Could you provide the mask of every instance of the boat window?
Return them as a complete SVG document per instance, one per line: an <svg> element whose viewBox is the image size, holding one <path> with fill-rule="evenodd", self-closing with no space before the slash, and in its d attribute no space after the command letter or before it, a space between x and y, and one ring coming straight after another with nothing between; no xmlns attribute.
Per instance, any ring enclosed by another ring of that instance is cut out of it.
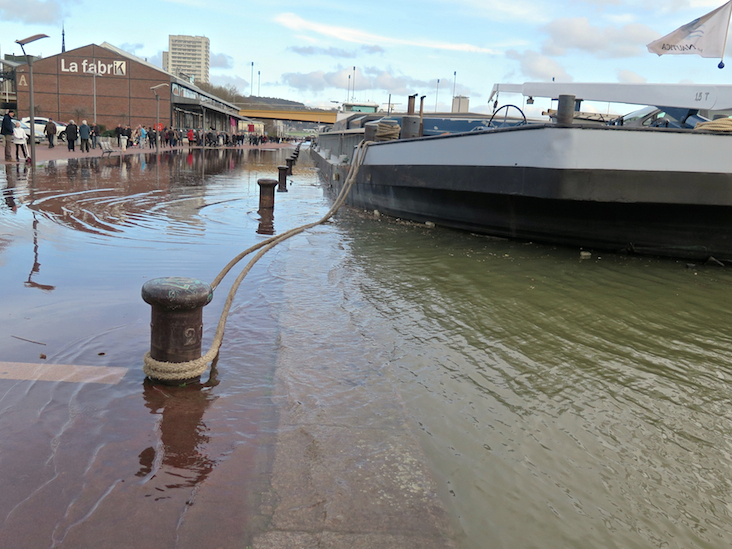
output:
<svg viewBox="0 0 732 549"><path fill-rule="evenodd" d="M654 107L646 107L632 112L623 116L623 120L625 124L632 122L638 122L645 118L650 114L654 112L658 108Z"/></svg>

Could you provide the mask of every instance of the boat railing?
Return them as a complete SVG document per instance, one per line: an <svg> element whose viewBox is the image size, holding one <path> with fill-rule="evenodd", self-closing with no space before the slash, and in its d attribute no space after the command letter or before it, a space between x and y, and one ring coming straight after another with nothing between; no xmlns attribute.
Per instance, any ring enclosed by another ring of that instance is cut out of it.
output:
<svg viewBox="0 0 732 549"><path fill-rule="evenodd" d="M353 129L341 131L332 131L319 134L317 138L317 142L318 146L321 151L329 150L331 156L339 157L344 154L349 158L352 156L354 148L364 139L364 128Z"/></svg>

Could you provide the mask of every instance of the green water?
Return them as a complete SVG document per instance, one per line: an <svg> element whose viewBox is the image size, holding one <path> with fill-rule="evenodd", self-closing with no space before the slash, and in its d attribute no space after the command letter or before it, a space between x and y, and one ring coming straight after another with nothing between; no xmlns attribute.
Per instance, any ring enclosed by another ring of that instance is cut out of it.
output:
<svg viewBox="0 0 732 549"><path fill-rule="evenodd" d="M578 250L550 248L395 222L363 214L342 225L348 247L348 295L360 297L359 319L387 353L385 366L395 377L458 524L463 548L590 547L725 547L732 544L730 477L732 462L730 396L732 392L732 312L730 308L731 273L727 269L667 260L600 254L583 261Z"/></svg>

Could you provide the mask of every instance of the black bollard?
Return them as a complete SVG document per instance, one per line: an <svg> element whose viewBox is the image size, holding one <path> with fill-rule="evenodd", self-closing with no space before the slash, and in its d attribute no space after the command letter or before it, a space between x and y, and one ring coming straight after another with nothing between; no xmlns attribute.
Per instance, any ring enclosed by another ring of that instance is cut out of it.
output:
<svg viewBox="0 0 732 549"><path fill-rule="evenodd" d="M259 234L270 235L274 235L275 232L274 227L274 215L273 217L274 209L262 209L259 211L260 217L260 221L258 227L256 231Z"/></svg>
<svg viewBox="0 0 732 549"><path fill-rule="evenodd" d="M142 286L142 299L152 306L150 355L153 359L161 362L182 363L200 358L203 326L202 315L203 307L211 301L213 293L209 284L196 279L181 277L166 277L150 280Z"/></svg>
<svg viewBox="0 0 732 549"><path fill-rule="evenodd" d="M290 158L288 158L287 157L286 162L288 169L288 175L293 175L293 173L292 168L294 163L294 159Z"/></svg>
<svg viewBox="0 0 732 549"><path fill-rule="evenodd" d="M278 166L279 176L277 192L288 192L286 187L286 183L287 173L289 170L287 166Z"/></svg>
<svg viewBox="0 0 732 549"><path fill-rule="evenodd" d="M267 209L274 210L274 189L277 185L279 181L272 179L259 179L258 184L260 187L260 192L259 209L263 210Z"/></svg>

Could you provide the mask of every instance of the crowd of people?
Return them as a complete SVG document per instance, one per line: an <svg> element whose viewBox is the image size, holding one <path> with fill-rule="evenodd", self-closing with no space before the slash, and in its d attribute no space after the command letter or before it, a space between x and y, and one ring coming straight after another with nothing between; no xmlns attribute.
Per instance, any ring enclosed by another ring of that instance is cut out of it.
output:
<svg viewBox="0 0 732 549"><path fill-rule="evenodd" d="M230 133L210 128L206 131L194 129L184 130L164 127L158 132L155 127L139 125L133 130L129 125L125 126L118 124L114 131L117 147L123 150L132 147L155 149L158 138L160 147L173 148L183 143L185 138L189 144L201 147L223 147L242 146L246 143L251 146L259 146L269 143L293 142L294 138L271 137L246 133ZM101 134L100 128L95 122L90 124L84 119L78 126L72 118L66 126L63 135L69 151L76 152L77 141L80 146L80 152L89 152L101 145L99 141ZM12 161L12 145L15 144L15 159L19 162L21 156L28 162L27 136L19 121L14 121L14 111L8 110L2 120L0 132L5 142L5 162ZM52 118L48 119L43 131L48 141L48 148L55 148L58 127Z"/></svg>

